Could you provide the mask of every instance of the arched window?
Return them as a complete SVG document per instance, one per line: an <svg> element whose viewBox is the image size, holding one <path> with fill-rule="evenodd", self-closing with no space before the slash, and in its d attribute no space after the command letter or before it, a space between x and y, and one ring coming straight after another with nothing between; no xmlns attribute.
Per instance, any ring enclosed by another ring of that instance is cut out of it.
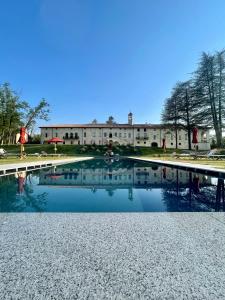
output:
<svg viewBox="0 0 225 300"><path fill-rule="evenodd" d="M158 144L155 142L154 141L151 145L151 147L156 148L158 147Z"/></svg>

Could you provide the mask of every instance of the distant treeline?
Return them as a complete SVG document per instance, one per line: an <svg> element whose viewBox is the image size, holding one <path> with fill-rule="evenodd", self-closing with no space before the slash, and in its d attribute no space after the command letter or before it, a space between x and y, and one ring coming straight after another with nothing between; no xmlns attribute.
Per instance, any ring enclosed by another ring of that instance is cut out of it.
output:
<svg viewBox="0 0 225 300"><path fill-rule="evenodd" d="M165 100L165 102L161 118L162 122L172 124L176 130L177 124L182 125L186 128L188 133L189 149L191 149L191 132L193 127L201 125L206 126L210 126L215 130L217 146L222 147L222 132L224 127L225 111L225 50L220 51L212 54L203 52L196 70L192 74L191 78L189 80L182 82L177 82L173 89L172 88L171 96Z"/></svg>
<svg viewBox="0 0 225 300"><path fill-rule="evenodd" d="M36 107L31 107L29 102L20 99L20 96L16 92L12 90L9 83L3 83L0 87L0 144L15 144L16 135L19 131L21 126L26 127L27 133L31 134L37 120L40 119L47 120L49 113L49 105L44 98L40 100Z"/></svg>

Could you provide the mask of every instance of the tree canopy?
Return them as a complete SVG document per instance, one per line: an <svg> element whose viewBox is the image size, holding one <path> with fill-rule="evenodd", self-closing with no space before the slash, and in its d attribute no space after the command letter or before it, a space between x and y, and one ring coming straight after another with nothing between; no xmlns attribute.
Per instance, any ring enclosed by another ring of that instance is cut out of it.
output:
<svg viewBox="0 0 225 300"><path fill-rule="evenodd" d="M20 99L19 95L11 88L9 83L3 83L0 87L0 144L11 144L15 143L16 135L19 131L20 127L22 126L26 127L27 132L30 133L34 130L33 129L36 124L37 120L48 120L49 112L49 105L45 99L41 99L35 107L31 107L29 103Z"/></svg>
<svg viewBox="0 0 225 300"><path fill-rule="evenodd" d="M161 118L163 123L170 123L176 128L177 124L185 127L188 133L189 149L191 146L191 142L190 137L192 128L199 125L206 126L211 126L215 131L216 135L217 145L221 147L222 139L222 131L224 127L225 117L225 52L224 50L211 54L203 52L196 70L193 72L192 76L188 81L176 83L171 93L171 96L165 100Z"/></svg>

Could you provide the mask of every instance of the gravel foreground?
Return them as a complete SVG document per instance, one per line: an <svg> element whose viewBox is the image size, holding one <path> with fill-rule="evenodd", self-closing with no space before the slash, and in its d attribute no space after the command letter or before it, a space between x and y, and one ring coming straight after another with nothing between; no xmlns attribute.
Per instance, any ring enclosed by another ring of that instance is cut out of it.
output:
<svg viewBox="0 0 225 300"><path fill-rule="evenodd" d="M94 213L87 214L65 213L16 213L2 214L0 216L0 299L129 299L224 299L225 291L225 213Z"/></svg>

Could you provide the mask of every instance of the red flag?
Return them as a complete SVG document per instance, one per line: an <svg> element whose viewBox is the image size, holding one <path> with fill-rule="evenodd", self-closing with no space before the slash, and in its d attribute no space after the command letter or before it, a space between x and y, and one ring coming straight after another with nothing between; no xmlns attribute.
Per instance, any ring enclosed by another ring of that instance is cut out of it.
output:
<svg viewBox="0 0 225 300"><path fill-rule="evenodd" d="M25 127L21 127L20 130L20 140L19 140L21 144L25 144L27 140L26 139L26 128Z"/></svg>
<svg viewBox="0 0 225 300"><path fill-rule="evenodd" d="M197 139L198 134L198 130L195 126L195 128L193 128L193 133L192 131L193 137L192 142L193 144L197 144L198 142L198 137Z"/></svg>

